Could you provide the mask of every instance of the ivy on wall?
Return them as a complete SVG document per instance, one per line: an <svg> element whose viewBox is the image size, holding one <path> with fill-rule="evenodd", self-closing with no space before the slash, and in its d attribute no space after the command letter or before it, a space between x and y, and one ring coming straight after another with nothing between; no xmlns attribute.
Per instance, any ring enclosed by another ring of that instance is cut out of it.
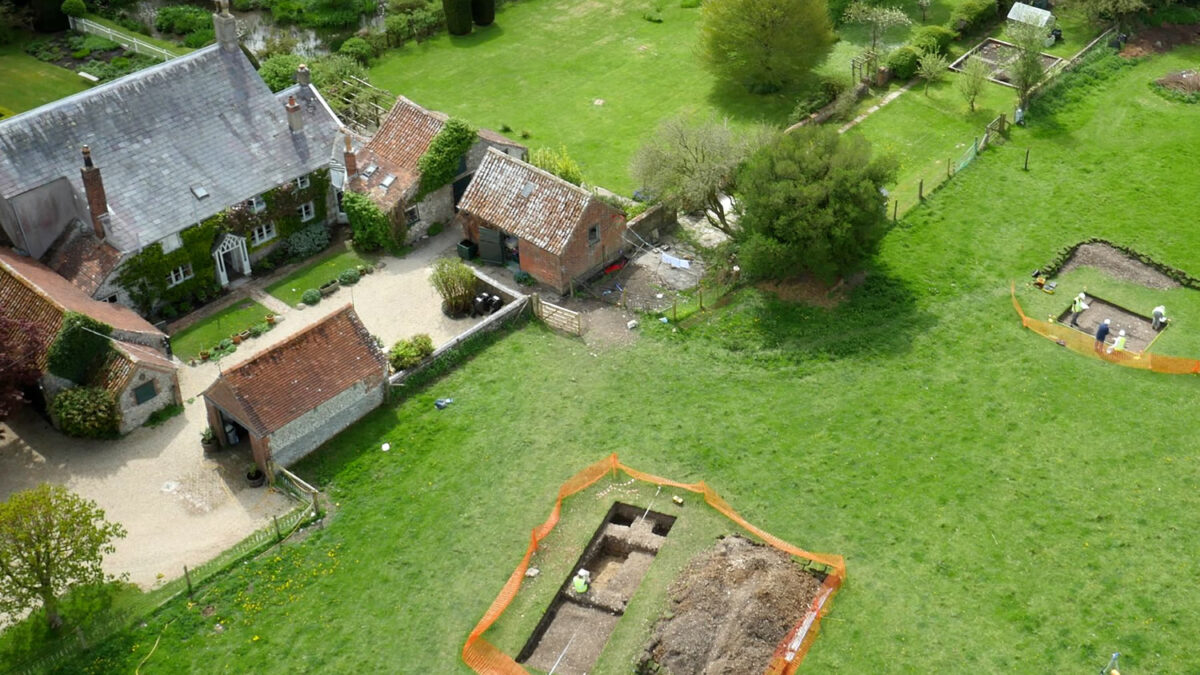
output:
<svg viewBox="0 0 1200 675"><path fill-rule="evenodd" d="M461 161L463 157L477 140L477 131L467 123L457 118L450 118L431 141L427 151L418 159L418 168L420 175L419 189L414 202L419 202L428 194L451 182L458 175Z"/></svg>
<svg viewBox="0 0 1200 675"><path fill-rule="evenodd" d="M254 228L269 223L275 223L277 237L248 248L256 250L276 245L304 227L297 208L311 200L317 223L325 218L330 183L328 169L320 169L309 174L309 186L301 190L292 180L261 195L266 207L256 214L248 202L240 203L180 232L182 247L165 254L159 242L150 245L123 263L116 282L127 291L140 312L147 315L160 303L178 304L188 312L193 304L201 304L217 296L221 291L216 276L216 265L212 251L219 237L230 232L250 239ZM179 284L168 287L171 270L190 264L193 276Z"/></svg>
<svg viewBox="0 0 1200 675"><path fill-rule="evenodd" d="M85 315L74 312L66 312L61 327L48 350L47 367L51 373L80 384L90 384L113 350L108 337L112 331L112 327Z"/></svg>

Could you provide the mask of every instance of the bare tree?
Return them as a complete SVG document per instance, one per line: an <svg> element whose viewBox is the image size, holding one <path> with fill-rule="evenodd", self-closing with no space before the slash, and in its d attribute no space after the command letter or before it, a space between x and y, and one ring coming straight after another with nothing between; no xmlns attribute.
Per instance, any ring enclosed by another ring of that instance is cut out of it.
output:
<svg viewBox="0 0 1200 675"><path fill-rule="evenodd" d="M905 12L897 7L878 6L866 4L860 0L855 0L846 10L843 18L844 22L867 25L871 33L871 47L873 51L877 49L877 42L889 28L901 26L909 26L912 22Z"/></svg>
<svg viewBox="0 0 1200 675"><path fill-rule="evenodd" d="M710 224L731 236L735 234L723 201L732 190L736 172L741 163L754 151L766 143L777 131L759 127L741 135L732 130L726 120L709 119L698 121L682 116L666 120L657 129L654 134L635 154L631 163L631 173L638 183L669 207L685 211L703 210Z"/></svg>

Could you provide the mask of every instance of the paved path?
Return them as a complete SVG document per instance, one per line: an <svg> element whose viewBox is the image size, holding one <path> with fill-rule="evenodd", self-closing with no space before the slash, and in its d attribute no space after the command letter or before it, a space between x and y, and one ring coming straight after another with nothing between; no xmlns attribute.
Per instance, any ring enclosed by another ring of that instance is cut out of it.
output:
<svg viewBox="0 0 1200 675"><path fill-rule="evenodd" d="M179 368L184 413L155 429L140 428L117 442L85 441L64 437L28 409L11 419L0 442L0 499L44 481L63 485L95 501L130 533L105 560L105 570L115 574L129 572L131 580L145 588L182 575L182 565L194 566L216 556L291 507L293 502L277 491L248 488L243 475L251 461L247 451L231 450L206 458L198 440L207 423L201 394L221 372L284 340L351 302L370 331L390 346L396 339L425 331L440 345L476 322L472 319L450 320L440 312L440 299L427 280L432 261L451 252L459 236L452 230L431 239L402 259L384 258L385 267L303 311L288 306L262 291L273 278L248 281L224 307L250 296L279 313L283 320L266 335L249 341L220 362Z"/></svg>

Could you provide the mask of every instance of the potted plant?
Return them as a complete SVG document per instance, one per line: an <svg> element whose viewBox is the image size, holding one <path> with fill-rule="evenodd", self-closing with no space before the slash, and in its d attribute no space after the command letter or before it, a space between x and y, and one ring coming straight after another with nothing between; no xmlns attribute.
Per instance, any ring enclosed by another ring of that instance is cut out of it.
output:
<svg viewBox="0 0 1200 675"><path fill-rule="evenodd" d="M247 471L246 476L250 487L254 488L263 486L266 481L266 475L257 464L251 464Z"/></svg>
<svg viewBox="0 0 1200 675"><path fill-rule="evenodd" d="M253 335L249 329L244 330L235 337L240 338L241 342L248 339ZM235 344L239 343L239 340L234 339Z"/></svg>
<svg viewBox="0 0 1200 675"><path fill-rule="evenodd" d="M230 338L235 345L240 343L244 340L242 334L233 334Z"/></svg>
<svg viewBox="0 0 1200 675"><path fill-rule="evenodd" d="M204 452L213 452L220 448L216 439L215 434L211 426L206 426L201 434L201 441Z"/></svg>
<svg viewBox="0 0 1200 675"><path fill-rule="evenodd" d="M276 321L276 317L274 313L269 313L265 315L265 320L268 325L273 325Z"/></svg>
<svg viewBox="0 0 1200 675"><path fill-rule="evenodd" d="M202 361L208 361L211 356L211 352L208 350L202 350L198 353Z"/></svg>
<svg viewBox="0 0 1200 675"><path fill-rule="evenodd" d="M327 282L320 287L319 291L323 297L327 297L336 291L340 286L339 282L336 278Z"/></svg>

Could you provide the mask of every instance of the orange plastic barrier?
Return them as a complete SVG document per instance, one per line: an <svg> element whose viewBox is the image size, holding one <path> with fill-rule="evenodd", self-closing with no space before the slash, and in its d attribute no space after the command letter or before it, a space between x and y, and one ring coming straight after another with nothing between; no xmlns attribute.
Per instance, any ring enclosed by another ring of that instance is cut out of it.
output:
<svg viewBox="0 0 1200 675"><path fill-rule="evenodd" d="M609 472L615 473L619 470L638 480L701 494L709 505L771 546L795 556L816 562L832 569L805 616L778 647L763 675L793 675L815 638L820 621L829 609L832 597L840 587L845 577L844 558L836 555L810 553L755 527L740 516L713 490L703 482L689 484L682 483L635 470L621 464L616 453L587 467L563 483L552 511L545 522L533 530L530 544L523 558L491 605L469 635L462 652L462 660L480 675L529 675L527 671L506 654L483 638L483 634L503 613L519 590L532 556L541 542L558 524L564 499L589 487Z"/></svg>
<svg viewBox="0 0 1200 675"><path fill-rule="evenodd" d="M1034 332L1078 353L1122 366L1170 374L1200 374L1200 360L1145 352L1122 351L1109 353L1103 345L1098 345L1094 338L1062 324L1030 318L1024 312L1015 295L1015 283L1011 283L1012 304L1021 318L1022 324Z"/></svg>

